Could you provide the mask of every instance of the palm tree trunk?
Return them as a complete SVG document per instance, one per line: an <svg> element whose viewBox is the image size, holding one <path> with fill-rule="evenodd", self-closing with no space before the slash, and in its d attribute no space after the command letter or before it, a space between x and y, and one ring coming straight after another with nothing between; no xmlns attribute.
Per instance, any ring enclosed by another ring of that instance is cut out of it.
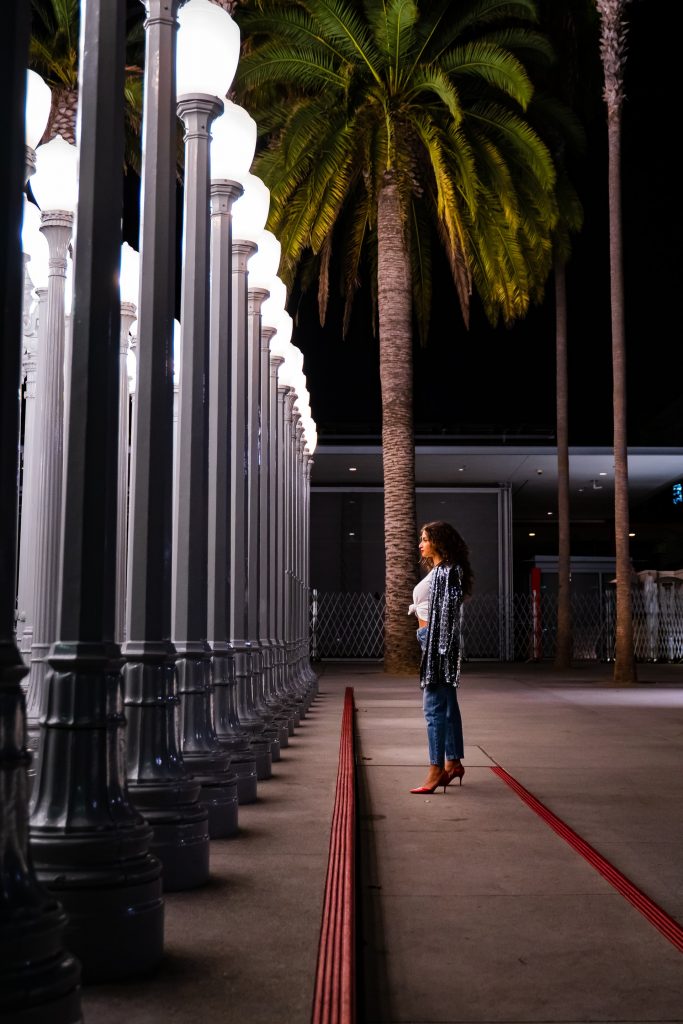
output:
<svg viewBox="0 0 683 1024"><path fill-rule="evenodd" d="M621 196L620 155L620 115L608 120L608 153L611 307L612 336L614 433L616 594L616 641L614 681L621 684L637 683L634 651L632 608L632 570L629 546L628 456L627 449L626 400L626 367L620 202Z"/></svg>
<svg viewBox="0 0 683 1024"><path fill-rule="evenodd" d="M378 296L384 485L384 513L386 569L386 604L384 668L386 673L401 674L414 673L418 662L418 649L415 637L416 620L407 614L417 574L417 535L415 501L415 469L413 419L412 322L410 274L397 185L388 175L378 197Z"/></svg>
<svg viewBox="0 0 683 1024"><path fill-rule="evenodd" d="M614 682L623 685L637 682L634 653L631 580L632 572L629 547L629 518L626 407L626 367L623 280L623 252L621 214L621 111L623 103L623 72L626 53L626 24L623 12L629 0L596 0L601 20L601 56L604 72L604 96L607 108L611 318L613 381L615 496L616 612L616 644L614 674Z"/></svg>
<svg viewBox="0 0 683 1024"><path fill-rule="evenodd" d="M569 490L568 417L567 336L567 316L565 264L560 256L556 256L554 269L556 310L556 415L558 478L558 593L557 616L557 642L554 668L561 670L570 668L573 644L571 613L570 569L570 513Z"/></svg>

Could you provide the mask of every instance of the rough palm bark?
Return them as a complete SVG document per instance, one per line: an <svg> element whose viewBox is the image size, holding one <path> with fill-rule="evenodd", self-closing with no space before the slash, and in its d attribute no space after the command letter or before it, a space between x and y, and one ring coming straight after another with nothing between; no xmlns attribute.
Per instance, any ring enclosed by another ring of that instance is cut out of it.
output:
<svg viewBox="0 0 683 1024"><path fill-rule="evenodd" d="M417 559L415 555L417 542L412 392L413 388L411 294L409 262L397 183L388 175L378 196L378 263L377 267L384 486L384 512L386 571L385 672L393 674L413 672L417 661L414 619L406 614L416 580Z"/></svg>
<svg viewBox="0 0 683 1024"><path fill-rule="evenodd" d="M615 684L626 685L637 682L635 663L632 612L632 570L629 546L629 528L626 367L621 208L621 114L624 96L623 83L627 29L624 14L628 0L596 0L601 22L601 36L600 49L604 74L604 97L607 111L610 277L613 389L615 495L616 615L616 640L614 674Z"/></svg>
<svg viewBox="0 0 683 1024"><path fill-rule="evenodd" d="M557 643L554 668L561 670L570 668L573 644L572 629L570 575L570 515L569 482L568 417L567 330L566 274L563 260L558 256L555 260L556 354L556 418L558 479L557 492L558 514L558 594L557 617Z"/></svg>

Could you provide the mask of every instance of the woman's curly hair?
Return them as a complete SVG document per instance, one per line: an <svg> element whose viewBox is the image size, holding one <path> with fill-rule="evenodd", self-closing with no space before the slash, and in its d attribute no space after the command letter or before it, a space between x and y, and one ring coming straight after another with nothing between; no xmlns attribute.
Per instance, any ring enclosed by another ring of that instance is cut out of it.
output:
<svg viewBox="0 0 683 1024"><path fill-rule="evenodd" d="M460 566L463 574L463 594L471 595L474 577L470 564L468 547L458 531L449 523L442 521L435 521L424 524L419 532L420 537L423 532L446 564ZM426 558L422 562L427 568L431 568L433 564L432 559Z"/></svg>

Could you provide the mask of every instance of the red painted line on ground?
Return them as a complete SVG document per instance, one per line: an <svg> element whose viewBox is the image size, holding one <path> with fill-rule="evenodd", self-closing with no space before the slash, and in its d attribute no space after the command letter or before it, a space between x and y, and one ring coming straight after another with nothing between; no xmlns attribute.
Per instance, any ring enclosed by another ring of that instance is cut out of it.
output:
<svg viewBox="0 0 683 1024"><path fill-rule="evenodd" d="M354 1024L355 1018L355 769L353 715L353 687L346 687L342 717L338 772L332 819L328 862L312 1011L312 1024Z"/></svg>
<svg viewBox="0 0 683 1024"><path fill-rule="evenodd" d="M527 790L512 776L500 766L494 766L490 769L503 781L538 815L577 852L582 856L662 934L681 952L683 952L683 928L672 918L588 843Z"/></svg>

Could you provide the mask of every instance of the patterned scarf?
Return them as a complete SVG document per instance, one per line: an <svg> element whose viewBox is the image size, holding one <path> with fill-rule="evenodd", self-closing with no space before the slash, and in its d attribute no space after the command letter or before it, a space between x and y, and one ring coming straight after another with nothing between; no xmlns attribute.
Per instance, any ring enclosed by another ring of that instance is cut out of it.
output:
<svg viewBox="0 0 683 1024"><path fill-rule="evenodd" d="M457 686L459 681L461 658L461 628L463 599L461 567L439 563L435 568L430 586L427 641L420 668L420 684L422 688L433 685L442 684Z"/></svg>

